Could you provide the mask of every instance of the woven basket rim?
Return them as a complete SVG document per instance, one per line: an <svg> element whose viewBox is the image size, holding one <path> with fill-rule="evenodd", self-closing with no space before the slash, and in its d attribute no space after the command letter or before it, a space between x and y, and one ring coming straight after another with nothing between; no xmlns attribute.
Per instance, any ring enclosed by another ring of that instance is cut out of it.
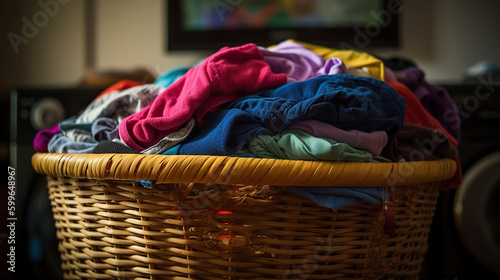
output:
<svg viewBox="0 0 500 280"><path fill-rule="evenodd" d="M43 174L54 177L63 177L93 179L98 180L124 180L128 181L143 180L151 180L157 183L208 183L258 185L297 186L395 186L411 185L448 180L452 178L458 170L455 160L445 159L430 161L400 162L344 162L291 160L218 156L165 155L109 154L77 154L35 153L32 158L32 166L37 173Z"/></svg>

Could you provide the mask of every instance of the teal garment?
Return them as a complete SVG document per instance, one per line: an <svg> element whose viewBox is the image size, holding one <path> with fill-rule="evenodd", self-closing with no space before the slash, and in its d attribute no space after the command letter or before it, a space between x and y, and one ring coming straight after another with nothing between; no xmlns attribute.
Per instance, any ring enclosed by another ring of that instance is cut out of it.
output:
<svg viewBox="0 0 500 280"><path fill-rule="evenodd" d="M190 68L190 67L185 66L181 66L179 67L174 67L163 73L158 77L154 83L154 84L165 88L169 86L174 82L185 74Z"/></svg>
<svg viewBox="0 0 500 280"><path fill-rule="evenodd" d="M269 135L259 135L250 142L242 149L239 150L238 153L245 153L249 152L259 158L272 158L296 160L317 160L340 161L363 162L371 161L373 158L372 154L366 151L356 149L344 143L339 143L331 139L328 139L315 137L301 130L286 130L273 136Z"/></svg>
<svg viewBox="0 0 500 280"><path fill-rule="evenodd" d="M73 116L71 117L61 121L59 125L61 131L66 132L72 130L81 130L89 132L91 132L92 124L92 122L89 122L77 123L77 120L78 116Z"/></svg>
<svg viewBox="0 0 500 280"><path fill-rule="evenodd" d="M164 155L179 155L180 144L178 144L174 146L167 150L162 153Z"/></svg>

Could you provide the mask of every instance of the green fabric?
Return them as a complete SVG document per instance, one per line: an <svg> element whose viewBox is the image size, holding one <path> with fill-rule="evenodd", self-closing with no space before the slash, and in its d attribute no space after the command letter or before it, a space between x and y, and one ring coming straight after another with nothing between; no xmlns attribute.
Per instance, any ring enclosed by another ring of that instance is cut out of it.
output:
<svg viewBox="0 0 500 280"><path fill-rule="evenodd" d="M373 157L369 152L356 149L344 143L339 143L333 140L329 139L315 137L301 130L286 130L273 136L269 135L260 135L255 138L242 149L239 150L238 153L247 153L249 152L259 158L272 158L296 160L319 160L342 161L357 161L355 162L371 161Z"/></svg>

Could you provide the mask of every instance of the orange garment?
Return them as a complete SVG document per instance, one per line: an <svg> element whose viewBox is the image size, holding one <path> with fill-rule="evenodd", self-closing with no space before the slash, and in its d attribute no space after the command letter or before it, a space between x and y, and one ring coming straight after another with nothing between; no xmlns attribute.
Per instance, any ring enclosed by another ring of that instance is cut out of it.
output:
<svg viewBox="0 0 500 280"><path fill-rule="evenodd" d="M116 91L123 90L133 87L142 85L145 84L140 82L129 80L122 80L112 85L99 94L94 100L98 99L112 92Z"/></svg>

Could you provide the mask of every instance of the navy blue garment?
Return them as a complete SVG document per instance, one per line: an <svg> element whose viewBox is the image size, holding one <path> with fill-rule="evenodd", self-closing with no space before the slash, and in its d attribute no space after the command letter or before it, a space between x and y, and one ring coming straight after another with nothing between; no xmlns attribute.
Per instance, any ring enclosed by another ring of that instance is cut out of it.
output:
<svg viewBox="0 0 500 280"><path fill-rule="evenodd" d="M260 133L272 133L266 129L253 117L249 114L239 109L220 109L207 117L203 124L196 129L194 129L187 139L162 154L200 155L209 155L226 156L234 154L238 150L248 141L252 139Z"/></svg>
<svg viewBox="0 0 500 280"><path fill-rule="evenodd" d="M338 74L334 75L325 75L304 81L289 83L274 89L262 90L253 95L243 97L230 103L226 108L237 108L245 111L261 121L264 126L270 128L275 132L279 132L286 127L297 123L302 120L309 119L314 119L326 122L344 130L355 129L366 132L371 132L380 130L387 131L393 131L401 127L406 113L405 100L390 86L384 82L374 78L353 76L348 74Z"/></svg>
<svg viewBox="0 0 500 280"><path fill-rule="evenodd" d="M305 119L315 119L329 123L345 130L354 129L369 132L380 130L390 131L398 129L402 125L405 114L405 100L392 87L377 79L340 74L320 76L306 81L290 83L271 90L260 91L255 94L238 99L228 104L225 109L220 109L208 116L203 125L192 131L189 137L177 146L175 151L166 151L170 154L175 153L186 155L212 155L227 156L232 155L246 143L250 141L260 133L272 135Z"/></svg>

